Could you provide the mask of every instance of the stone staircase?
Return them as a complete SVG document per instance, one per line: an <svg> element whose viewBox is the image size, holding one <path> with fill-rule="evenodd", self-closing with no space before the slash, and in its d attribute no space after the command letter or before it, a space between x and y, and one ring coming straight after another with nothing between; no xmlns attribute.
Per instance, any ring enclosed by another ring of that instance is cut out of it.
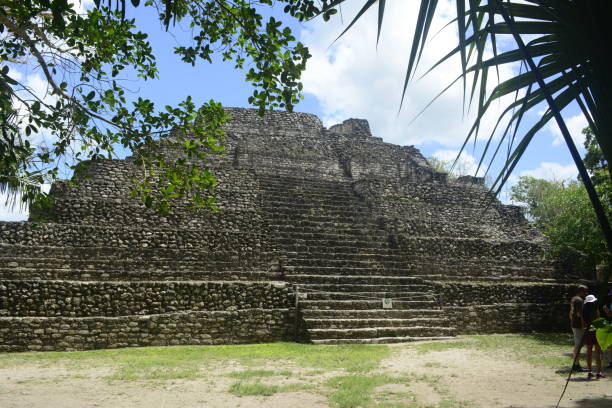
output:
<svg viewBox="0 0 612 408"><path fill-rule="evenodd" d="M325 181L303 178L259 175L260 185L263 191L262 206L267 223L275 233L276 252L285 255L282 264L286 281L294 285L299 293L298 300L309 342L317 344L380 343L404 342L420 339L443 338L453 336L455 329L449 326L439 305L438 297L424 279L409 275L409 263L404 254L389 243L389 233L379 228L371 216L369 207L353 193L350 181ZM383 299L391 299L391 308L383 308Z"/></svg>

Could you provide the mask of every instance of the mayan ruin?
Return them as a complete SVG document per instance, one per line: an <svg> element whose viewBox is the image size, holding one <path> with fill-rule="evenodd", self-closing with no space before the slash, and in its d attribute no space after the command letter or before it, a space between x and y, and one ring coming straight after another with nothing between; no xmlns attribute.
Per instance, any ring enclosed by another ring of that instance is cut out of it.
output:
<svg viewBox="0 0 612 408"><path fill-rule="evenodd" d="M273 111L260 118L255 110L228 108L232 120L226 127L226 153L207 164L219 179L219 212L195 215L183 207L164 217L129 196L133 165L129 159L100 161L90 165L88 176L74 186L59 182L52 187L53 222L0 222L0 351L75 350L163 345L200 345L292 341L322 344L405 342L421 338L444 338L459 334L563 331L567 325L568 297L576 281L593 279L595 269L581 264L577 256L563 262L543 259L545 240L525 219L520 209L492 200L481 178L465 177L450 181L444 173L436 173L415 148L389 144L371 134L367 120L351 119L326 129L314 115Z"/></svg>

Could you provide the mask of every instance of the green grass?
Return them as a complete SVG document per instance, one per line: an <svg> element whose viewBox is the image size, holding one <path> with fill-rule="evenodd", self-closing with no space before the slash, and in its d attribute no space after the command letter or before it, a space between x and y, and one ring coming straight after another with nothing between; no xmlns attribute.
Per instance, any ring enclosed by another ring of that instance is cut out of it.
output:
<svg viewBox="0 0 612 408"><path fill-rule="evenodd" d="M333 377L325 384L333 390L329 397L330 402L334 407L343 408L366 407L373 405L373 392L376 387L391 383L398 383L406 380L404 379L380 375L374 375L350 375Z"/></svg>
<svg viewBox="0 0 612 408"><path fill-rule="evenodd" d="M264 384L266 383L256 382L252 383L240 381L232 384L229 390L231 393L237 396L270 396L280 392L290 392L312 390L315 386L308 384L298 383L294 383L282 385Z"/></svg>
<svg viewBox="0 0 612 408"><path fill-rule="evenodd" d="M274 394L279 391L279 386L275 385L271 385L259 383L248 383L238 382L233 384L230 388L230 392L235 395L240 396L254 395L265 396L270 396Z"/></svg>
<svg viewBox="0 0 612 408"><path fill-rule="evenodd" d="M242 370L244 371L239 371L228 374L228 376L236 379L245 380L250 380L258 378L279 376L282 377L289 377L293 376L293 372L288 370L275 371L273 370Z"/></svg>
<svg viewBox="0 0 612 408"><path fill-rule="evenodd" d="M206 373L195 367L154 367L127 365L122 367L115 373L107 377L108 380L161 380L184 379L191 379L204 377Z"/></svg>
<svg viewBox="0 0 612 408"><path fill-rule="evenodd" d="M410 374L399 376L392 376L372 374L368 375L351 375L334 377L327 381L326 385L333 390L329 395L329 401L332 407L339 408L458 408L472 408L472 404L466 401L459 401L453 398L448 391L441 383L441 378L437 376L418 376ZM408 385L417 382L424 382L430 385L432 389L440 398L440 402L435 405L424 405L418 402L415 393L408 391L400 391L376 390L376 388L389 384L403 384Z"/></svg>
<svg viewBox="0 0 612 408"><path fill-rule="evenodd" d="M211 368L228 361L235 361L243 365L258 367L272 364L281 365L289 363L302 367L328 371L337 370L344 370L348 372L361 372L375 369L381 360L390 355L390 347L383 345L356 345L320 346L291 343L271 343L267 344L220 346L188 346L136 348L74 352L44 352L36 353L0 354L0 366L31 364L40 366L63 365L75 368L87 368L109 366L118 370L108 378L116 380L160 379L193 378L203 376Z"/></svg>

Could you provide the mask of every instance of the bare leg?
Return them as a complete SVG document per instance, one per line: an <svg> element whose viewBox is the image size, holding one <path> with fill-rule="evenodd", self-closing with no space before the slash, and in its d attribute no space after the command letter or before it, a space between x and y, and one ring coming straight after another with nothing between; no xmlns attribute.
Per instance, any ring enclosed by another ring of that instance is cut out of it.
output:
<svg viewBox="0 0 612 408"><path fill-rule="evenodd" d="M600 347L599 344L595 344L596 359L597 373L602 373L602 352Z"/></svg>
<svg viewBox="0 0 612 408"><path fill-rule="evenodd" d="M586 356L587 368L590 373L592 370L592 353L593 345L587 345Z"/></svg>
<svg viewBox="0 0 612 408"><path fill-rule="evenodd" d="M574 348L573 354L574 362L575 365L578 366L580 365L580 357L581 345L576 345Z"/></svg>

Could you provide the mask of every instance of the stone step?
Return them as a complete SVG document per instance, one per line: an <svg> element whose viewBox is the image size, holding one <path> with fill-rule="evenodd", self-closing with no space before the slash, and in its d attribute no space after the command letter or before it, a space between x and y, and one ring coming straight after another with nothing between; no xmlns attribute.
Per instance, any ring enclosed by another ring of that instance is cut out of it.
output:
<svg viewBox="0 0 612 408"><path fill-rule="evenodd" d="M413 275L425 280L439 282L437 283L448 282L456 282L460 283L469 282L500 283L521 283L528 282L551 283L568 283L575 284L576 280L575 278L561 276L552 278L550 272L545 272L543 271L541 276L534 275L527 273L523 276L509 275L511 274L505 275L497 273L493 275L492 273L487 275L474 275L467 273L464 275Z"/></svg>
<svg viewBox="0 0 612 408"><path fill-rule="evenodd" d="M338 205L331 205L327 206L313 205L307 207L303 207L291 205L277 205L265 204L262 208L265 214L266 219L274 219L277 215L282 218L282 214L298 215L308 218L312 218L317 216L336 217L362 217L367 218L371 217L371 213L368 208L363 208Z"/></svg>
<svg viewBox="0 0 612 408"><path fill-rule="evenodd" d="M306 187L289 184L275 186L263 185L262 187L264 197L267 197L281 201L286 200L297 200L304 198L323 199L329 197L339 197L356 199L357 197L351 189L336 185L328 187L320 188L310 186Z"/></svg>
<svg viewBox="0 0 612 408"><path fill-rule="evenodd" d="M266 218L267 223L274 229L283 228L290 230L293 228L305 228L316 229L333 232L339 229L377 230L379 230L378 225L373 219L363 218L357 226L353 221L346 222L340 221L336 219L331 221L320 221L322 220L313 221L308 218L297 219L292 214L269 214Z"/></svg>
<svg viewBox="0 0 612 408"><path fill-rule="evenodd" d="M469 264L465 265L459 264L451 267L443 264L424 265L417 262L385 263L372 263L368 265L343 263L343 261L313 259L309 261L303 261L309 266L291 265L295 263L289 260L285 270L287 275L298 274L325 275L363 275L410 276L418 277L427 280L435 280L456 279L460 277L481 279L490 277L497 278L505 277L544 278L554 279L554 271L549 268L538 268L516 267L504 265L492 265L480 267L474 267Z"/></svg>
<svg viewBox="0 0 612 408"><path fill-rule="evenodd" d="M384 320L389 318L398 319L411 319L426 316L433 318L444 318L445 311L441 309L432 308L420 309L416 308L414 309L381 309L359 310L346 310L332 309L326 310L304 309L300 310L304 319L365 319Z"/></svg>
<svg viewBox="0 0 612 408"><path fill-rule="evenodd" d="M377 276L400 277L410 277L414 276L409 269L393 268L382 268L368 267L364 268L350 267L341 268L343 267L294 267L285 267L285 275L289 280L295 274L303 274L323 276Z"/></svg>
<svg viewBox="0 0 612 408"><path fill-rule="evenodd" d="M291 249L296 250L307 248L313 252L317 252L323 248L328 248L330 252L341 252L348 248L352 248L355 250L363 251L365 249L371 249L375 251L381 249L385 250L390 249L390 245L387 240L375 239L361 239L357 238L351 239L344 239L342 238L326 240L317 240L313 239L309 240L295 240L288 238L276 238L276 242L277 246L281 246L287 250ZM336 249L336 251L332 251L332 249Z"/></svg>
<svg viewBox="0 0 612 408"><path fill-rule="evenodd" d="M417 292L421 293L431 289L430 285L423 281L407 285L385 285L383 284L379 285L357 284L302 284L298 285L300 291L310 292L308 290L313 290L327 292L351 293L356 292L382 292L386 293L398 291L399 292Z"/></svg>
<svg viewBox="0 0 612 408"><path fill-rule="evenodd" d="M306 216L311 216L319 214L329 216L341 215L371 217L371 212L368 207L357 207L350 205L345 200L341 203L310 203L307 205L301 205L298 203L282 203L273 201L271 202L266 202L262 205L262 209L267 217L285 213L294 214L302 214Z"/></svg>
<svg viewBox="0 0 612 408"><path fill-rule="evenodd" d="M288 228L283 230L275 230L275 236L278 238L289 238L295 240L302 240L306 241L311 240L324 240L347 239L356 239L375 240L386 239L390 233L382 230L371 230L360 228L356 228L351 230L347 229L341 229L337 228L333 230L323 231L305 231L294 228L292 229Z"/></svg>
<svg viewBox="0 0 612 408"><path fill-rule="evenodd" d="M351 246L359 246L374 247L394 244L407 253L418 257L430 256L435 253L439 256L448 254L448 259L459 257L476 261L482 259L499 259L505 262L515 262L516 257L509 256L509 253L522 253L520 258L534 261L540 260L543 254L542 249L537 243L530 241L518 240L497 240L477 238L420 236L401 234L388 236L393 239L394 243L389 240L381 242L368 242L362 238L355 242L351 242ZM346 243L343 244L342 239L324 241L314 240L307 245L318 251L326 246L337 247L346 247ZM292 242L286 242L287 247L290 248Z"/></svg>
<svg viewBox="0 0 612 408"><path fill-rule="evenodd" d="M339 246L312 246L289 244L277 244L276 247L284 253L288 253L297 258L301 255L306 254L309 259L311 256L336 257L340 259L349 259L355 255L361 255L365 254L372 255L386 255L401 256L405 259L410 259L409 254L408 254L397 249L386 247L360 247L347 245ZM363 256L361 257L364 258L369 259L369 257Z"/></svg>
<svg viewBox="0 0 612 408"><path fill-rule="evenodd" d="M310 300L300 300L299 303L303 309L330 310L344 309L345 310L360 310L383 309L382 299L372 300L353 300ZM401 300L401 301L392 301L392 308L401 310L419 308L431 308L438 307L438 303L433 300Z"/></svg>
<svg viewBox="0 0 612 408"><path fill-rule="evenodd" d="M369 216L366 214L361 214L345 212L329 213L322 212L302 213L291 210L280 211L272 210L265 218L273 225L275 219L279 218L292 217L297 221L309 221L319 223L325 223L330 222L343 223L357 225L369 221Z"/></svg>
<svg viewBox="0 0 612 408"><path fill-rule="evenodd" d="M266 173L258 173L256 177L260 182L270 186L285 184L311 186L314 188L321 188L330 187L337 188L340 186L345 186L349 188L354 180L329 180L318 177L314 178L305 177L301 175L291 176Z"/></svg>
<svg viewBox="0 0 612 408"><path fill-rule="evenodd" d="M340 339L364 339L393 337L438 337L442 336L447 337L452 336L455 332L455 328L450 327L422 326L410 326L408 327L377 327L359 328L337 329L309 329L308 332L312 341L317 340Z"/></svg>
<svg viewBox="0 0 612 408"><path fill-rule="evenodd" d="M287 218L284 223L275 223L273 227L276 236L294 236L297 238L312 236L321 236L327 239L330 235L345 236L359 236L375 234L381 236L388 236L388 231L376 228L376 223L371 223L372 228L366 228L362 223L357 227L352 224L347 227L342 227L335 224L330 224L321 226L321 224L315 224L311 226L302 226L298 220Z"/></svg>
<svg viewBox="0 0 612 408"><path fill-rule="evenodd" d="M340 276L336 275L320 275L298 274L286 275L286 280L291 283L300 284L331 284L354 285L358 284L381 285L390 285L394 284L401 285L410 285L414 283L423 283L422 279L409 276L395 276L373 275L369 276L349 275Z"/></svg>
<svg viewBox="0 0 612 408"><path fill-rule="evenodd" d="M0 268L0 281L5 280L58 280L93 281L130 281L134 282L143 281L200 281L207 280L211 281L220 280L263 281L282 281L284 276L277 272L273 272L254 270L244 270L240 271L232 270L219 271L175 270L148 270L144 268L139 270L89 269L18 268Z"/></svg>
<svg viewBox="0 0 612 408"><path fill-rule="evenodd" d="M268 174L258 173L257 178L262 186L266 188L277 188L280 186L284 188L288 186L294 186L312 189L332 189L336 190L343 189L349 190L354 181L355 180L329 179L322 178L318 174L316 178L297 177L281 174L281 175L266 173Z"/></svg>
<svg viewBox="0 0 612 408"><path fill-rule="evenodd" d="M368 261L384 263L393 262L406 262L411 259L406 254L396 250L378 250L370 252L364 250L350 253L342 252L314 252L308 252L308 256L304 257L303 253L292 252L291 258L296 260L305 259L310 259L313 257L323 260L331 259L341 261L351 261L366 262Z"/></svg>
<svg viewBox="0 0 612 408"><path fill-rule="evenodd" d="M361 202L355 200L351 201L347 201L346 197L337 197L343 199L343 201L331 203L323 201L306 201L298 200L294 201L280 200L264 200L263 205L263 209L272 213L279 209L288 209L300 212L319 211L324 213L338 211L360 212L371 213L369 206L368 206Z"/></svg>
<svg viewBox="0 0 612 408"><path fill-rule="evenodd" d="M258 173L257 178L261 184L267 187L270 186L283 186L287 185L292 186L303 186L315 189L333 188L334 189L344 188L349 189L353 181L354 180L341 181L343 180L327 180L319 177L315 178L282 176L266 174L264 173Z"/></svg>
<svg viewBox="0 0 612 408"><path fill-rule="evenodd" d="M300 257L288 257L283 264L284 266L291 267L295 270L301 270L306 272L312 270L318 270L332 272L336 267L340 274L342 269L352 268L359 269L367 269L412 270L416 270L415 266L415 262L406 259L402 259L376 260L356 260L337 258L333 256L329 256L316 254L300 253ZM303 255L310 255L312 258L304 258Z"/></svg>
<svg viewBox="0 0 612 408"><path fill-rule="evenodd" d="M439 265L445 268L454 268L457 264L457 259L443 259L439 257L419 254L412 254L396 249L391 249L377 248L370 251L365 248L346 247L338 248L303 246L298 246L302 251L287 250L286 247L284 253L290 253L292 259L298 260L303 259L312 260L313 258L326 260L331 259L341 261L345 260L352 261L375 261L383 263L394 262L407 262L407 265ZM541 261L534 259L510 260L462 259L461 264L471 267L478 267L495 268L500 267L520 269L524 268L549 269L553 268L553 264L545 261ZM288 246L282 245L291 249L296 249Z"/></svg>
<svg viewBox="0 0 612 408"><path fill-rule="evenodd" d="M435 318L431 317L399 318L374 318L370 319L350 318L326 318L322 319L308 318L304 318L307 330L318 329L349 329L366 328L389 327L411 327L415 326L420 327L443 327L447 321L441 316Z"/></svg>
<svg viewBox="0 0 612 408"><path fill-rule="evenodd" d="M276 218L270 221L273 225L273 229L276 236L289 237L300 239L310 238L325 239L341 237L345 238L353 236L358 237L364 236L375 237L387 240L389 235L393 233L391 227L387 227L383 224L376 222L374 218L362 220L358 225L359 228L350 228L356 225L348 225L343 227L328 225L324 227L316 226L301 227L295 223L296 217L293 216L284 218L285 223L280 222ZM501 234L499 231L494 231L488 226L484 226L481 224L470 224L448 221L444 222L415 223L408 229L399 231L402 233L428 237L460 238L468 235L475 236L479 236L483 238L495 238ZM502 238L507 237L503 233Z"/></svg>
<svg viewBox="0 0 612 408"><path fill-rule="evenodd" d="M414 291L408 292L395 291L393 292L328 292L310 291L306 289L301 289L300 293L306 296L306 299L311 300L353 300L377 298L378 299L387 298L391 299L414 300L435 300L437 295Z"/></svg>
<svg viewBox="0 0 612 408"><path fill-rule="evenodd" d="M331 345L354 344L380 344L403 343L407 343L419 341L443 341L454 340L455 337L448 336L420 337L409 336L405 337L389 337L367 338L355 338L333 339L325 339L311 340L311 343L317 345Z"/></svg>
<svg viewBox="0 0 612 408"><path fill-rule="evenodd" d="M365 202L361 201L351 194L347 194L331 192L319 193L310 191L308 192L298 192L294 190L274 191L268 190L261 194L262 204L265 208L270 208L276 206L291 206L296 205L313 206L317 205L347 207L347 203L354 203L355 207L365 209Z"/></svg>
<svg viewBox="0 0 612 408"><path fill-rule="evenodd" d="M282 245L281 247L288 258L286 265L307 267L326 266L330 267L339 265L363 267L371 260L371 264L393 267L400 267L416 271L420 274L439 274L439 270L450 269L466 269L493 270L497 268L502 268L506 270L514 270L553 271L555 266L544 261L540 262L534 259L515 260L507 259L447 259L420 254L414 254L396 249L382 248L346 247L322 247Z"/></svg>

